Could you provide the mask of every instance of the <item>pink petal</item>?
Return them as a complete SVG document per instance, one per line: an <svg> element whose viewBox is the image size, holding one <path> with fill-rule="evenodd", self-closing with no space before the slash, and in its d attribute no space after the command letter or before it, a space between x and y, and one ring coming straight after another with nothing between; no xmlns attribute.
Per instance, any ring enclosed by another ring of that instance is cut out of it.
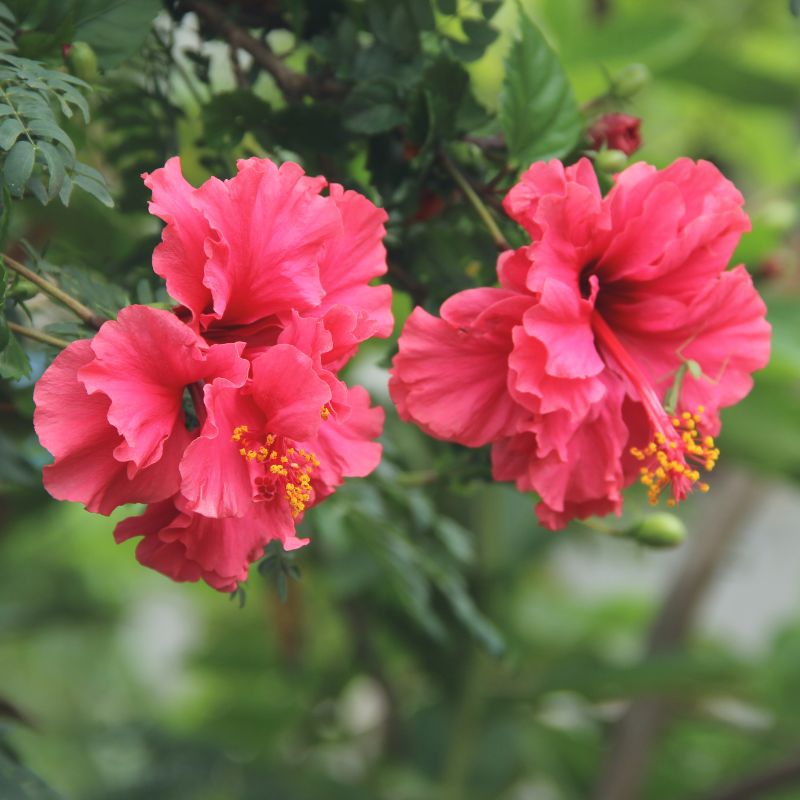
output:
<svg viewBox="0 0 800 800"><path fill-rule="evenodd" d="M390 383L390 392L402 419L413 421L433 436L472 446L479 446L514 431L520 412L507 390L508 358L512 346L511 329L520 322L525 307L533 301L505 290L488 288L461 292L449 300L442 312L446 319L437 319L418 307L409 317L399 342L400 351L395 358Z"/></svg>
<svg viewBox="0 0 800 800"><path fill-rule="evenodd" d="M160 218L167 223L162 233L162 241L156 248L153 255L153 269L160 277L165 278L169 295L190 310L194 321L211 306L211 293L203 281L206 261L205 243L211 232L207 221L191 202L195 189L183 178L179 158L173 157L167 161L164 167L143 175L145 185L152 190L152 200L149 204L150 213Z"/></svg>
<svg viewBox="0 0 800 800"><path fill-rule="evenodd" d="M94 358L89 340L79 340L71 344L56 358L37 384L33 394L35 403L34 426L42 445L54 455L55 463L43 469L44 488L56 499L83 502L89 511L108 514L119 505L132 502L152 502L171 495L177 490L179 458L190 437L180 420L167 434L169 444L164 450L162 460L152 467L129 474L130 464L117 460L113 454L123 441L118 432L108 422L109 399L102 395L89 395L77 376L79 371Z"/></svg>
<svg viewBox="0 0 800 800"><path fill-rule="evenodd" d="M321 426L315 440L306 442L303 446L315 453L321 464L313 473L315 481L319 480L328 487L327 495L334 488L342 483L345 477L364 477L372 472L381 460L382 446L373 440L381 435L385 414L381 407L370 407L369 393L362 387L356 386L349 389L348 398L350 413L345 421L341 422L331 415Z"/></svg>
<svg viewBox="0 0 800 800"><path fill-rule="evenodd" d="M266 430L298 441L310 439L315 436L322 420L321 408L331 400L331 390L326 382L315 371L311 358L289 344L278 344L257 357L252 363L253 377L252 388L254 399L266 417Z"/></svg>
<svg viewBox="0 0 800 800"><path fill-rule="evenodd" d="M174 428L183 421L182 403L184 388L204 377L210 371L241 383L246 375L247 363L238 356L242 346L226 345L214 350L210 363L206 363L206 345L190 328L168 312L143 306L130 306L120 312L117 320L105 323L90 344L96 358L81 369L79 378L90 394L101 393L111 400L108 419L124 438L115 451L118 460L129 460L141 468L155 464L162 456L164 445Z"/></svg>
<svg viewBox="0 0 800 800"><path fill-rule="evenodd" d="M246 424L254 436L263 435L264 416L252 398L241 389L215 382L204 387L204 401L207 417L198 437L187 448L180 467L181 493L186 498L186 509L209 517L247 517L252 511L253 492L249 467L239 452L241 445L232 440L234 429Z"/></svg>
<svg viewBox="0 0 800 800"><path fill-rule="evenodd" d="M213 294L213 318L224 319L227 325L247 324L269 315L294 308L305 309L319 304L324 294L319 275L318 260L322 244L341 230L340 215L335 205L319 195L321 181L306 177L298 164L287 162L279 168L269 159L253 159L238 161L238 175L225 182L212 178L196 191L193 203L208 221L215 235L206 242L207 261L204 281Z"/></svg>

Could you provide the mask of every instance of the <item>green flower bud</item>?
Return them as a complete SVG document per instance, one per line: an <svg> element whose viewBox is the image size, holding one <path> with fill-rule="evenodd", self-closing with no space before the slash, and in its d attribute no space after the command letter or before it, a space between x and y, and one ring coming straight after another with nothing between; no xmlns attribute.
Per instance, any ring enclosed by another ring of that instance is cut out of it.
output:
<svg viewBox="0 0 800 800"><path fill-rule="evenodd" d="M662 548L669 548L678 546L684 541L687 535L687 530L681 519L674 515L666 512L656 512L644 518L625 531L625 536L649 547Z"/></svg>
<svg viewBox="0 0 800 800"><path fill-rule="evenodd" d="M595 164L598 171L605 173L617 173L625 168L628 162L628 157L623 151L615 149L610 149L606 150L602 150L595 156Z"/></svg>
<svg viewBox="0 0 800 800"><path fill-rule="evenodd" d="M71 44L66 56L66 62L69 69L72 74L81 79L90 83L97 79L98 73L97 57L90 45L84 42L76 41Z"/></svg>
<svg viewBox="0 0 800 800"><path fill-rule="evenodd" d="M634 63L626 67L613 78L613 93L619 98L625 99L633 96L645 86L650 80L651 74L648 68L644 64Z"/></svg>
<svg viewBox="0 0 800 800"><path fill-rule="evenodd" d="M20 278L16 280L13 286L8 292L8 297L23 302L31 299L39 293L40 289L33 283L25 279Z"/></svg>

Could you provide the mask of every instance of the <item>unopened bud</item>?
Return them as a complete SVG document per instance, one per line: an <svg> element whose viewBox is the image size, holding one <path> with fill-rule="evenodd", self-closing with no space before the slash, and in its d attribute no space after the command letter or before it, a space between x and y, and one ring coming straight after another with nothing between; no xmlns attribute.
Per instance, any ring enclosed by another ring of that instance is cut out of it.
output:
<svg viewBox="0 0 800 800"><path fill-rule="evenodd" d="M644 518L625 531L625 536L649 547L662 548L671 548L680 545L685 539L687 535L686 527L680 518L667 512L656 512Z"/></svg>
<svg viewBox="0 0 800 800"><path fill-rule="evenodd" d="M634 63L629 65L622 70L614 77L612 82L614 94L619 98L626 99L633 96L639 91L650 81L651 75L650 71L644 64L638 63Z"/></svg>
<svg viewBox="0 0 800 800"><path fill-rule="evenodd" d="M97 57L94 51L88 43L77 41L72 43L66 55L66 62L69 69L72 74L81 79L90 83L97 79L98 73Z"/></svg>
<svg viewBox="0 0 800 800"><path fill-rule="evenodd" d="M620 150L614 149L609 150L603 150L599 152L595 158L595 164L598 171L609 174L618 172L625 168L628 160L626 154Z"/></svg>
<svg viewBox="0 0 800 800"><path fill-rule="evenodd" d="M23 301L29 300L36 296L40 290L35 284L25 279L20 278L15 282L13 286L8 292L8 297L16 300Z"/></svg>
<svg viewBox="0 0 800 800"><path fill-rule="evenodd" d="M619 113L612 113L601 116L594 121L588 130L587 134L595 151L604 148L622 151L625 155L630 155L640 148L641 143L640 126L642 121L638 118L630 115Z"/></svg>

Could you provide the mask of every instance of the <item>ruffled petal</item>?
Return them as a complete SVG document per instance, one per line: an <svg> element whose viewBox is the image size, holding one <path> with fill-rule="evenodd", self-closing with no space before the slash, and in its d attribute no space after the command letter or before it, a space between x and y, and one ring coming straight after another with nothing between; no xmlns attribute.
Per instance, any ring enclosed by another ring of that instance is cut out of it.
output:
<svg viewBox="0 0 800 800"><path fill-rule="evenodd" d="M181 482L181 493L186 499L186 508L207 517L244 517L250 514L254 495L249 466L239 452L241 445L232 440L234 429L245 424L255 436L263 432L264 416L252 398L240 390L217 382L204 386L204 404L207 416L199 435L187 448L180 466Z"/></svg>
<svg viewBox="0 0 800 800"><path fill-rule="evenodd" d="M205 250L206 239L212 234L206 219L192 204L192 197L195 190L183 177L179 157L173 157L167 161L164 167L143 175L145 185L152 190L152 199L149 205L150 213L162 219L167 224L162 233L162 240L153 253L153 268L157 275L165 279L169 295L188 309L195 322L204 311L210 310L211 294L204 282L204 271L207 258Z"/></svg>
<svg viewBox="0 0 800 800"><path fill-rule="evenodd" d="M198 189L193 198L194 205L207 219L214 233L206 245L207 259L204 281L211 291L213 299L213 313L206 321L223 320L227 326L247 324L267 316L294 308L301 310L318 305L324 296L319 274L318 259L323 242L341 231L341 217L335 205L319 195L324 181L306 177L299 165L288 162L279 167L267 159L239 160L237 176L225 182L212 178Z"/></svg>
<svg viewBox="0 0 800 800"><path fill-rule="evenodd" d="M130 306L120 311L117 321L106 322L90 343L95 357L80 370L79 378L90 394L101 393L110 399L108 420L123 437L114 454L120 460L132 461L139 468L150 466L162 457L164 446L174 428L183 422L182 404L184 388L211 373L241 383L246 377L248 365L240 356L241 345L224 345L215 348L207 364L205 343L190 328L168 312L143 306Z"/></svg>
<svg viewBox="0 0 800 800"><path fill-rule="evenodd" d="M89 395L78 377L78 372L95 358L89 340L79 340L69 345L54 361L38 382L34 391L34 426L41 444L55 456L55 463L43 469L44 488L57 499L81 502L92 512L110 514L117 506L132 502L150 502L163 499L176 491L179 480L178 461L190 437L179 420L167 433L168 445L163 451L161 461L152 467L139 471L130 463L118 460L114 454L123 441L116 429L108 423L109 399L102 395Z"/></svg>
<svg viewBox="0 0 800 800"><path fill-rule="evenodd" d="M303 446L315 453L321 464L314 472L314 484L318 494L326 495L343 482L344 477L365 477L376 468L381 459L382 447L375 439L381 434L385 415L381 407L371 407L369 395L363 387L356 386L349 389L347 398L350 410L346 420L340 421L332 415L321 425L316 440L306 442ZM320 482L324 488L320 491Z"/></svg>
<svg viewBox="0 0 800 800"><path fill-rule="evenodd" d="M436 318L417 307L409 318L399 341L399 352L394 360L389 389L402 419L413 421L433 436L472 446L480 446L514 431L521 411L509 394L507 387L508 358L512 345L511 331L520 321L526 308L533 300L502 289L474 289L454 295L442 309L443 319Z"/></svg>
<svg viewBox="0 0 800 800"><path fill-rule="evenodd" d="M291 345L279 344L258 356L252 363L253 378L252 387L254 399L265 416L268 431L299 441L315 437L322 421L321 408L331 400L331 390L326 381L317 374L311 358Z"/></svg>

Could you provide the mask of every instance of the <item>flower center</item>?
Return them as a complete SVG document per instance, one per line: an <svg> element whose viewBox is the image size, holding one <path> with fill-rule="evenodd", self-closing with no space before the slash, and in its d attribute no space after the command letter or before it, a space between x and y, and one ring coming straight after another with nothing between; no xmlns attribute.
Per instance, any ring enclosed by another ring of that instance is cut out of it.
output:
<svg viewBox="0 0 800 800"><path fill-rule="evenodd" d="M707 471L712 471L720 454L712 436L703 436L698 428L704 408L700 406L694 414L687 411L671 419L672 435L667 435L660 431L656 432L653 440L643 449L631 447L630 452L638 461L649 462L641 467L640 480L648 489L648 499L651 505L657 504L661 491L671 484L674 496L667 500L667 505L671 507L681 500L695 487L702 492L710 490L707 483L700 481L700 473L696 466L701 466Z"/></svg>
<svg viewBox="0 0 800 800"><path fill-rule="evenodd" d="M296 518L303 513L312 496L311 476L315 468L321 465L314 453L295 447L291 440L279 435L267 433L263 439L250 438L248 425L241 425L234 428L231 440L239 445L239 453L247 462L263 466L263 472L254 479L257 495L255 501L270 501L279 496L283 496L290 506L292 516Z"/></svg>
<svg viewBox="0 0 800 800"><path fill-rule="evenodd" d="M630 454L641 463L640 480L648 489L648 501L655 506L663 489L671 486L672 496L666 503L671 507L683 499L695 488L702 492L708 492L709 485L701 481L698 466L710 472L716 464L719 454L712 437L703 434L700 427L704 410L701 405L694 414L688 411L671 417L666 412L658 395L648 379L599 313L592 314L592 329L605 352L611 356L636 390L650 421L653 432L653 439L643 447L630 447Z"/></svg>

